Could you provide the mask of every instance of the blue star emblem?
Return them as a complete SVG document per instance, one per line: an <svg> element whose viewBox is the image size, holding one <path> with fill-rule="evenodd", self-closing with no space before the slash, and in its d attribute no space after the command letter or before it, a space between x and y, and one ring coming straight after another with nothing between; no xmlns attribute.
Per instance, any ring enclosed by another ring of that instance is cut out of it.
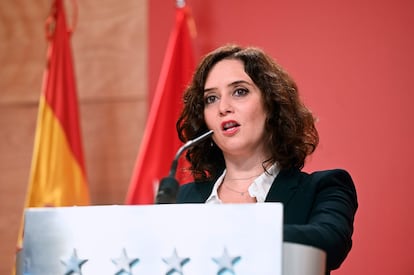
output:
<svg viewBox="0 0 414 275"><path fill-rule="evenodd" d="M240 256L232 257L228 254L227 248L224 248L224 250L222 256L218 258L213 258L213 261L217 263L219 267L218 272L217 274L220 275L227 271L231 273L231 274L235 274L235 272L233 266L234 264L238 262L241 258Z"/></svg>
<svg viewBox="0 0 414 275"><path fill-rule="evenodd" d="M77 254L76 249L73 249L73 252L69 259L65 261L61 260L62 264L65 265L66 268L65 275L68 275L76 273L77 274L82 275L81 268L82 265L88 261L87 259L82 259L78 258Z"/></svg>
<svg viewBox="0 0 414 275"><path fill-rule="evenodd" d="M175 272L176 272L182 275L183 273L182 268L186 263L190 261L190 258L180 258L177 253L176 249L174 247L174 250L172 256L168 258L162 259L170 268L166 274L167 275L169 275Z"/></svg>
<svg viewBox="0 0 414 275"><path fill-rule="evenodd" d="M26 258L24 259L23 270L23 275L30 275L29 269L30 270L31 268L31 263L30 258Z"/></svg>
<svg viewBox="0 0 414 275"><path fill-rule="evenodd" d="M123 248L122 253L120 257L115 259L112 259L112 262L116 265L117 269L116 275L118 275L124 273L129 274L127 275L132 275L131 267L140 260L137 258L129 258L126 252L126 250L127 249Z"/></svg>

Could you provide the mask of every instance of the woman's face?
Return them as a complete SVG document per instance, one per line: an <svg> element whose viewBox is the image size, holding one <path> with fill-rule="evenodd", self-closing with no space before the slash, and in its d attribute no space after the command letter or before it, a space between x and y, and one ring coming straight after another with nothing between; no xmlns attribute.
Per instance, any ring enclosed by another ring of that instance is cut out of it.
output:
<svg viewBox="0 0 414 275"><path fill-rule="evenodd" d="M225 59L214 65L207 77L204 89L204 116L208 128L214 130L213 140L223 152L224 156L241 156L264 155L264 128L266 116L263 105L261 92L244 70L242 61L234 59Z"/></svg>

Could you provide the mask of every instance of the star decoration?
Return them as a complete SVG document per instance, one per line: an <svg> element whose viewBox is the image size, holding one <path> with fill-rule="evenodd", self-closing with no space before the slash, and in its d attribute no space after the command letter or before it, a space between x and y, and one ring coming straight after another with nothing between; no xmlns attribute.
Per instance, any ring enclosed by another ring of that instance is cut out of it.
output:
<svg viewBox="0 0 414 275"><path fill-rule="evenodd" d="M82 265L88 261L87 259L82 259L78 258L77 254L76 249L73 249L73 252L69 259L65 261L61 260L62 264L66 266L66 270L64 274L67 275L76 273L80 275L82 275L81 268Z"/></svg>
<svg viewBox="0 0 414 275"><path fill-rule="evenodd" d="M31 268L31 263L30 258L26 258L24 259L23 270L23 275L30 275L29 269L30 270Z"/></svg>
<svg viewBox="0 0 414 275"><path fill-rule="evenodd" d="M121 274L125 272L126 273L130 275L132 275L131 267L140 260L138 259L140 258L129 258L126 252L126 249L124 248L123 247L122 254L119 258L113 259L112 258L112 262L116 265L117 269L116 275L117 274Z"/></svg>
<svg viewBox="0 0 414 275"><path fill-rule="evenodd" d="M174 247L174 251L171 257L164 259L165 258L162 259L170 268L168 272L165 274L169 275L175 272L178 272L179 274L183 274L182 270L182 266L186 264L186 263L190 261L190 258L180 258L177 253L176 249Z"/></svg>
<svg viewBox="0 0 414 275"><path fill-rule="evenodd" d="M232 272L230 273L235 274L233 267L234 264L238 262L241 258L240 256L232 257L228 254L227 248L224 248L224 250L222 256L219 258L213 258L214 261L218 264L219 268L218 273L216 274L220 275L227 271Z"/></svg>

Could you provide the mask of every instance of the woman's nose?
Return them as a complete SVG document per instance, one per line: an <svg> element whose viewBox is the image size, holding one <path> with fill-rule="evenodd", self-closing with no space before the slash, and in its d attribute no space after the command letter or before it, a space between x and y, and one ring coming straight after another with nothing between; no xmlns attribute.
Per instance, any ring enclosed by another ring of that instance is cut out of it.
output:
<svg viewBox="0 0 414 275"><path fill-rule="evenodd" d="M223 97L220 99L219 106L219 114L222 116L227 115L225 114L231 113L233 112L233 108L231 103L229 99L225 97Z"/></svg>

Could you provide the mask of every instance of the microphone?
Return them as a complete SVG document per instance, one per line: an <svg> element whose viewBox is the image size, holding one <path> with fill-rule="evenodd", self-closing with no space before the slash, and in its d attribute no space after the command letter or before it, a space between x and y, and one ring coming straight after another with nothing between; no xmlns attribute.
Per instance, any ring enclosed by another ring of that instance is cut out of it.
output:
<svg viewBox="0 0 414 275"><path fill-rule="evenodd" d="M179 184L175 176L179 158L184 151L197 144L209 137L213 134L213 130L209 130L209 131L198 137L192 140L187 141L184 145L180 147L175 156L172 163L170 171L168 176L163 178L160 183L159 186L155 201L156 204L164 204L175 203L178 190Z"/></svg>

